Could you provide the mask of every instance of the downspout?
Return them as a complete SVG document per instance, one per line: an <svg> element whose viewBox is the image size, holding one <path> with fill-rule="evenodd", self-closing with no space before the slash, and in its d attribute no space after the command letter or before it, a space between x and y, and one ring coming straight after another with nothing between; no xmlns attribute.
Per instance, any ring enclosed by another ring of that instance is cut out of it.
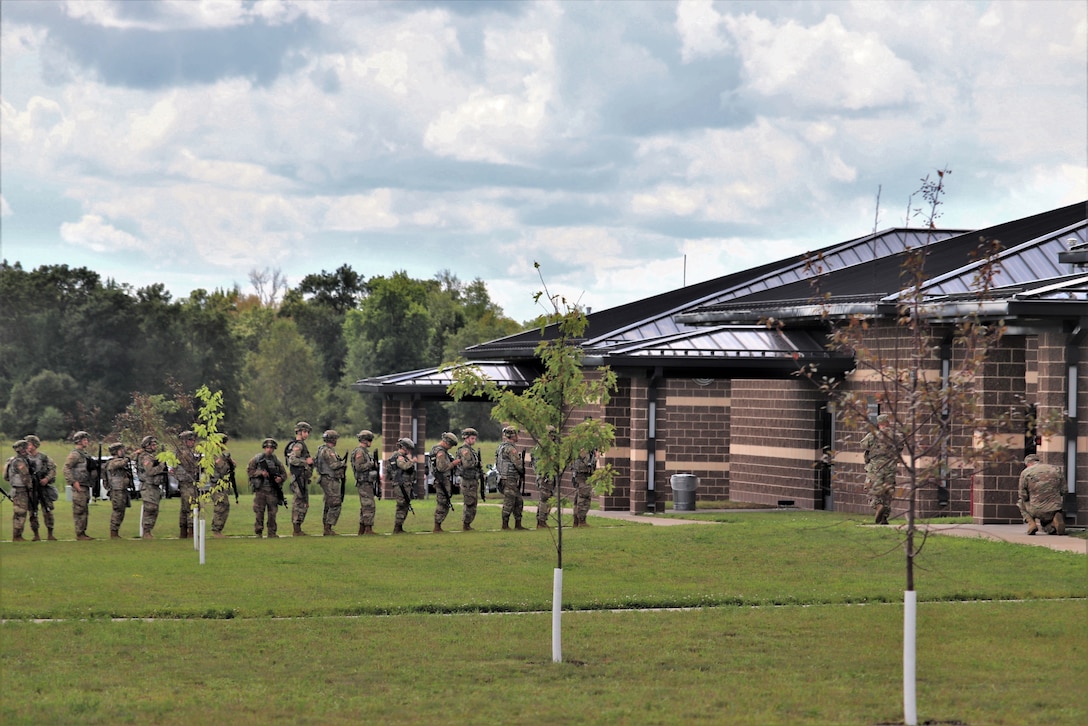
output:
<svg viewBox="0 0 1088 726"><path fill-rule="evenodd" d="M1078 370L1080 362L1080 346L1088 333L1088 317L1081 317L1068 336L1065 348L1065 357L1067 369L1067 412L1064 428L1066 451L1066 466L1067 492L1064 498L1063 512L1071 517L1076 517L1076 480L1077 440L1079 429L1079 421L1077 404L1078 398Z"/></svg>
<svg viewBox="0 0 1088 726"><path fill-rule="evenodd" d="M950 410L946 398L940 414L942 430L940 476L937 501L939 508L943 509L950 506L950 469L949 465L950 451L950 438L949 434L950 418ZM942 392L947 397L949 386L953 351L951 334L947 334L941 344L940 349L940 364Z"/></svg>
<svg viewBox="0 0 1088 726"><path fill-rule="evenodd" d="M646 501L647 511L652 513L657 510L655 480L656 456L656 420L659 383L662 378L662 368L658 365L649 379L647 391L647 484Z"/></svg>

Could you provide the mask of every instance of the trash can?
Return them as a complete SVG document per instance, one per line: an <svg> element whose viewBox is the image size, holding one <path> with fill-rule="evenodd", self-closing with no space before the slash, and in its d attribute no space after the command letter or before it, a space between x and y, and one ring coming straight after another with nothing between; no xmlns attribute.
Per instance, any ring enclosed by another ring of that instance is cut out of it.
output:
<svg viewBox="0 0 1088 726"><path fill-rule="evenodd" d="M674 511L696 511L695 501L698 477L692 474L673 474L670 479L670 485L672 490Z"/></svg>

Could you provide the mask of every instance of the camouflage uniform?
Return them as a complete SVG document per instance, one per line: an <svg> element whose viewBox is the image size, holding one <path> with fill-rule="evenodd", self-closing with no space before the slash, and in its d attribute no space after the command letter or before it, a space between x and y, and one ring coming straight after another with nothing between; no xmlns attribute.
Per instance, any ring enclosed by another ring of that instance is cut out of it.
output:
<svg viewBox="0 0 1088 726"><path fill-rule="evenodd" d="M399 439L397 451L388 459L386 469L396 500L395 524L394 533L403 533L403 524L408 514L415 481L415 462L410 453L414 450L414 442L410 439Z"/></svg>
<svg viewBox="0 0 1088 726"><path fill-rule="evenodd" d="M378 482L379 474L379 463L377 458L371 455L369 448L374 438L374 434L366 429L357 434L360 445L352 451L350 458L355 478L358 495L360 500L359 535L374 534L373 527L376 514L375 490L379 488ZM376 494L380 496L380 489Z"/></svg>
<svg viewBox="0 0 1088 726"><path fill-rule="evenodd" d="M338 522L342 507L341 486L341 477L346 475L346 460L340 458L336 453L335 446L339 437L337 431L329 430L323 434L323 443L318 449L315 463L319 476L319 484L324 494L323 523L324 527L323 534L327 536L334 536L338 534L332 529Z"/></svg>
<svg viewBox="0 0 1088 726"><path fill-rule="evenodd" d="M260 538L265 528L265 514L267 511L267 530L269 539L278 537L276 520L280 496L276 485L269 475L279 480L280 488L287 477L287 472L273 452L277 446L277 442L270 438L263 441L262 448L266 449L252 458L247 465L247 476L254 494L253 510L256 516L254 528L255 534Z"/></svg>
<svg viewBox="0 0 1088 726"><path fill-rule="evenodd" d="M887 524L888 516L891 512L891 504L895 489L897 468L900 458L901 445L895 440L894 435L885 425L889 422L888 416L883 414L878 417L878 429L867 433L862 442L870 505L876 511L875 524Z"/></svg>
<svg viewBox="0 0 1088 726"><path fill-rule="evenodd" d="M1039 456L1030 455L1024 459L1027 466L1019 478L1019 498L1017 504L1029 527L1028 534L1034 534L1041 527L1051 534L1065 534L1064 517L1062 511L1065 486L1063 471L1060 467L1039 463Z"/></svg>
<svg viewBox="0 0 1088 726"><path fill-rule="evenodd" d="M555 480L550 476L543 474L537 474L536 478L536 482L538 490L539 500L537 506L537 528L544 528L548 527L548 519L552 505L550 500L555 496Z"/></svg>
<svg viewBox="0 0 1088 726"><path fill-rule="evenodd" d="M213 471L210 481L211 489L211 500L213 509L212 526L213 537L224 537L222 533L230 513L230 489L229 478L235 467L230 452L225 449L215 459Z"/></svg>
<svg viewBox="0 0 1088 726"><path fill-rule="evenodd" d="M431 455L432 469L436 500L433 532L443 532L441 525L447 516L452 506L452 475L455 466L460 464L459 460L451 459L449 451L458 444L457 438L450 432L442 433L441 442L432 448Z"/></svg>
<svg viewBox="0 0 1088 726"><path fill-rule="evenodd" d="M477 437L476 429L467 428L462 431L462 437L465 441L458 450L457 458L461 461L457 468L461 481L461 492L463 496L463 508L462 527L463 531L471 531L471 525L477 514L479 489L482 484L482 471L480 455L471 445L467 439Z"/></svg>
<svg viewBox="0 0 1088 726"><path fill-rule="evenodd" d="M22 535L30 506L31 489L33 484L28 463L26 450L27 444L25 440L19 440L12 446L16 453L5 462L4 477L11 485L11 496L13 503L13 542L25 541Z"/></svg>
<svg viewBox="0 0 1088 726"><path fill-rule="evenodd" d="M56 476L56 465L48 455L39 450L40 442L37 436L29 435L24 438L28 443L27 463L33 473L37 475L38 483L37 497L32 498L31 504L37 506L32 506L29 512L30 522L35 541L40 540L39 531L38 508L42 510L42 517L48 533L47 539L55 541L54 530L55 523L54 504L57 498L57 490L55 486Z"/></svg>
<svg viewBox="0 0 1088 726"><path fill-rule="evenodd" d="M307 514L309 506L308 487L312 478L313 462L305 441L312 429L308 423L300 422L296 426L296 438L287 444L285 448L285 459L291 475L290 489L293 495L292 508L292 514L293 534L297 536L305 535L301 528Z"/></svg>
<svg viewBox="0 0 1088 726"><path fill-rule="evenodd" d="M192 508L198 497L198 485L201 474L201 468L197 457L193 449L196 441L196 434L190 431L185 431L180 436L182 444L177 451L178 464L175 469L175 473L178 483L180 501L179 524L179 537L183 539L193 537L194 523L192 516Z"/></svg>
<svg viewBox="0 0 1088 726"><path fill-rule="evenodd" d="M72 511L76 540L89 540L94 539L86 534L92 482L92 470L89 465L90 455L84 450L89 440L89 435L85 432L79 431L72 437L78 448L73 449L67 457L63 468L65 480L72 486Z"/></svg>
<svg viewBox="0 0 1088 726"><path fill-rule="evenodd" d="M521 478L524 474L524 466L522 456L515 444L517 440L517 430L511 426L503 429L504 440L496 450L496 467L500 476L500 484L504 497L502 511L502 529L509 529L509 520L512 514L515 521L515 529L524 529L522 521L524 502L521 492Z"/></svg>
<svg viewBox="0 0 1088 726"><path fill-rule="evenodd" d="M141 499L142 503L141 524L141 534L144 539L153 539L152 532L156 524L161 500L163 495L163 486L169 486L168 482L167 465L163 462L158 461L155 452L157 445L157 441L154 437L148 436L141 441L141 448L135 459L137 471L141 484Z"/></svg>
<svg viewBox="0 0 1088 726"><path fill-rule="evenodd" d="M131 467L131 460L124 455L124 447L116 442L109 447L111 458L106 465L106 470L111 504L110 537L115 539L120 537L119 531L125 517L126 510L130 505L130 489L133 483Z"/></svg>
<svg viewBox="0 0 1088 726"><path fill-rule="evenodd" d="M595 450L587 453L583 451L574 460L572 466L573 474L572 478L575 491L575 496L573 506L573 526L588 526L587 519L594 491L589 483L589 478L596 469L597 457Z"/></svg>

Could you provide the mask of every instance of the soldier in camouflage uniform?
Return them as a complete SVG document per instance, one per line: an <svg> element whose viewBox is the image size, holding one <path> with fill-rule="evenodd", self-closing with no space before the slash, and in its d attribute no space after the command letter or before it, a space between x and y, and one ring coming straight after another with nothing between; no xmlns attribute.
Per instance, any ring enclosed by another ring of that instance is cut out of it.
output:
<svg viewBox="0 0 1088 726"><path fill-rule="evenodd" d="M452 432L444 432L438 444L432 448L431 454L433 478L436 498L433 533L439 533L444 532L441 525L452 507L452 475L456 467L460 465L460 459L450 459L450 450L457 446L458 440Z"/></svg>
<svg viewBox="0 0 1088 726"><path fill-rule="evenodd" d="M303 421L296 423L295 432L295 437L285 448L285 459L291 475L290 487L293 494L292 514L293 536L307 536L302 528L309 506L308 487L312 477L314 461L309 452L306 442L312 431L311 425Z"/></svg>
<svg viewBox="0 0 1088 726"><path fill-rule="evenodd" d="M175 475L178 482L180 502L179 525L179 537L184 539L193 537L194 529L194 521L192 515L192 508L198 497L198 486L201 475L201 468L195 450L198 436L192 431L184 431L178 436L181 444L176 452L178 463L175 469Z"/></svg>
<svg viewBox="0 0 1088 726"><path fill-rule="evenodd" d="M593 494L593 489L589 482L590 477L596 469L597 459L597 452L581 450L572 463L572 482L575 489L575 496L573 506L573 527L589 527L587 520Z"/></svg>
<svg viewBox="0 0 1088 726"><path fill-rule="evenodd" d="M13 504L13 542L22 542L26 541L22 536L30 506L31 490L34 485L27 460L27 442L21 439L14 442L13 447L15 454L5 462L4 477L11 485L11 497Z"/></svg>
<svg viewBox="0 0 1088 726"><path fill-rule="evenodd" d="M1019 493L1018 506L1029 528L1026 533L1031 536L1041 529L1052 535L1065 535L1065 524L1062 509L1065 484L1063 472L1060 467L1040 463L1040 458L1033 454L1027 456L1024 461L1026 466L1019 479Z"/></svg>
<svg viewBox="0 0 1088 726"><path fill-rule="evenodd" d="M877 419L877 430L868 432L862 441L870 504L875 510L874 524L887 524L896 483L896 473L902 448L890 426L890 417L886 414L880 414Z"/></svg>
<svg viewBox="0 0 1088 726"><path fill-rule="evenodd" d="M462 531L472 531L471 524L474 520L477 512L479 490L482 485L482 464L480 455L473 447L477 440L478 432L472 428L464 428L461 433L463 442L458 450L457 456L459 463L457 471L461 479L461 492L463 496L463 504Z"/></svg>
<svg viewBox="0 0 1088 726"><path fill-rule="evenodd" d="M323 444L317 449L316 466L319 476L319 484L323 492L324 505L323 514L323 536L337 536L333 528L338 522L342 507L341 486L342 477L346 475L346 459L341 459L337 454L335 449L339 436L335 430L326 430L322 436Z"/></svg>
<svg viewBox="0 0 1088 726"><path fill-rule="evenodd" d="M413 456L415 445L414 440L407 438L400 438L397 443L397 451L387 460L386 471L394 492L396 503L394 534L403 533L403 524L410 510L415 480L415 463Z"/></svg>
<svg viewBox="0 0 1088 726"><path fill-rule="evenodd" d="M276 519L282 485L287 477L287 472L274 453L278 445L273 438L265 438L262 443L263 451L252 458L247 464L247 474L254 497L253 509L256 516L254 528L256 536L260 538L265 528L265 514L267 511L267 538L278 538Z"/></svg>
<svg viewBox="0 0 1088 726"><path fill-rule="evenodd" d="M517 427L508 426L503 429L503 439L496 451L496 467L500 476L500 484L504 497L502 511L502 529L506 530L510 529L509 520L512 514L515 520L515 530L526 530L522 525L524 502L521 490L521 482L524 475L524 464L522 456L515 443L519 440Z"/></svg>
<svg viewBox="0 0 1088 726"><path fill-rule="evenodd" d="M55 485L56 477L56 465L48 455L40 451L40 438L32 434L23 438L27 441L27 463L31 470L35 474L38 481L38 490L36 500L37 506L33 506L29 511L30 522L33 533L33 541L40 541L38 513L39 507L42 512L42 517L47 529L47 540L56 541L54 534L55 517L54 512L54 503L59 496Z"/></svg>
<svg viewBox="0 0 1088 726"><path fill-rule="evenodd" d="M95 539L86 534L88 523L89 502L91 497L92 477L97 473L97 462L92 464L93 459L85 450L89 443L89 434L84 431L78 431L72 436L75 447L67 457L63 468L65 479L72 487L72 510L76 540L85 541Z"/></svg>
<svg viewBox="0 0 1088 726"><path fill-rule="evenodd" d="M110 539L120 539L119 531L125 517L126 510L130 505L130 490L133 484L131 461L125 454L125 449L123 443L117 442L109 445L109 452L112 458L106 464L107 479L111 504L110 533Z"/></svg>
<svg viewBox="0 0 1088 726"><path fill-rule="evenodd" d="M536 475L536 483L538 491L537 520L537 529L549 529L548 520L551 508L551 500L555 495L556 481L553 477L536 471L536 463L541 453L539 445L534 452L532 461ZM558 436L554 426L548 426L548 435L554 443L558 443Z"/></svg>
<svg viewBox="0 0 1088 726"><path fill-rule="evenodd" d="M158 440L153 436L145 436L141 442L141 448L136 454L136 466L141 485L142 512L141 517L141 535L143 539L153 539L152 532L156 524L164 486L169 486L168 482L167 465L157 460Z"/></svg>
<svg viewBox="0 0 1088 726"><path fill-rule="evenodd" d="M371 454L369 450L374 440L374 435L371 431L363 429L357 436L359 444L352 452L350 457L360 501L359 535L374 535L373 527L376 513L375 497L380 497L379 470L379 459Z"/></svg>
<svg viewBox="0 0 1088 726"><path fill-rule="evenodd" d="M230 512L230 476L235 470L235 464L228 449L224 448L215 458L213 471L209 481L213 511L212 524L213 537L220 538L224 537L223 531ZM229 438L224 435L222 439L224 446Z"/></svg>

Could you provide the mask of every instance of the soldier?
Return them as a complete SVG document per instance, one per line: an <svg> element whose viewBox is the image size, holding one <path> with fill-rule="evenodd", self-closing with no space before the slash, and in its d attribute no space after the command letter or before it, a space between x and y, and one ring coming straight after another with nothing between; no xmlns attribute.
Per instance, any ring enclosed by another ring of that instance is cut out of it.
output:
<svg viewBox="0 0 1088 726"><path fill-rule="evenodd" d="M291 478L290 488L293 494L292 513L293 536L307 536L301 528L308 511L308 488L312 475L314 461L309 452L306 442L312 431L311 425L304 421L299 421L295 427L295 437L285 448L285 455L286 463L290 470Z"/></svg>
<svg viewBox="0 0 1088 726"><path fill-rule="evenodd" d="M537 507L537 529L549 529L548 520L551 507L551 499L555 496L556 480L551 476L537 472L536 481L539 499ZM554 426L548 426L548 435L553 443L558 444L558 437ZM539 446L533 457L534 470L540 451Z"/></svg>
<svg viewBox="0 0 1088 726"><path fill-rule="evenodd" d="M59 498L55 484L56 476L56 465L48 455L40 451L40 438L32 434L23 438L27 443L27 462L32 474L32 479L37 479L38 492L31 504L37 503L29 511L31 528L33 532L33 541L40 541L38 514L38 508L42 510L42 517L47 529L47 540L56 541L54 534L55 519L54 514L54 502Z"/></svg>
<svg viewBox="0 0 1088 726"><path fill-rule="evenodd" d="M359 535L374 535L373 527L376 511L375 497L380 498L379 469L379 461L377 457L372 456L369 450L374 440L374 435L371 431L363 429L357 436L359 444L351 453L351 461L360 502Z"/></svg>
<svg viewBox="0 0 1088 726"><path fill-rule="evenodd" d="M333 528L338 522L342 506L341 486L343 478L346 474L346 460L339 457L335 449L339 436L335 430L326 430L322 435L323 444L318 449L316 460L316 466L319 476L319 484L322 489L324 497L323 522L324 527L323 536L337 536Z"/></svg>
<svg viewBox="0 0 1088 726"><path fill-rule="evenodd" d="M11 497L13 504L13 542L22 542L26 541L22 536L30 506L31 493L34 485L27 459L27 452L28 444L26 440L20 439L13 443L15 454L5 462L4 477L11 485Z"/></svg>
<svg viewBox="0 0 1088 726"><path fill-rule="evenodd" d="M510 530L509 521L511 514L515 518L515 530L523 530L522 521L524 502L520 487L524 476L524 462L516 444L519 439L517 427L507 426L502 431L504 439L496 450L496 467L500 476L500 484L504 497L502 511L502 530Z"/></svg>
<svg viewBox="0 0 1088 726"><path fill-rule="evenodd" d="M157 438L149 435L141 439L141 448L136 454L136 465L141 484L142 513L141 518L141 535L143 539L153 539L152 532L156 524L164 486L169 486L166 462L158 461L156 454L158 446Z"/></svg>
<svg viewBox="0 0 1088 726"><path fill-rule="evenodd" d="M89 443L89 434L85 431L78 431L72 436L75 447L67 457L64 466L64 478L72 487L72 511L76 540L85 541L95 539L86 534L88 523L88 507L91 495L92 477L96 475L100 464L85 451Z"/></svg>
<svg viewBox="0 0 1088 726"><path fill-rule="evenodd" d="M194 521L192 515L192 508L198 497L198 486L201 475L201 468L195 450L197 439L196 433L188 430L183 432L178 436L181 444L177 451L178 464L175 469L175 473L178 483L180 502L179 524L180 538L185 539L192 538L194 531Z"/></svg>
<svg viewBox="0 0 1088 726"><path fill-rule="evenodd" d="M396 501L394 534L403 533L403 524L411 507L412 492L415 481L415 462L412 456L416 445L411 438L400 438L397 443L397 451L388 459L386 469L387 475L391 481Z"/></svg>
<svg viewBox="0 0 1088 726"><path fill-rule="evenodd" d="M572 480L575 490L575 496L573 506L573 527L589 527L587 519L593 494L593 489L589 482L589 478L596 469L597 459L597 454L595 450L588 451L580 450L578 455L572 463Z"/></svg>
<svg viewBox="0 0 1088 726"><path fill-rule="evenodd" d="M862 442L869 495L869 502L875 511L875 524L888 524L888 517L891 512L891 503L895 488L896 472L900 457L902 446L897 440L890 426L890 417L886 414L880 414L877 419L878 430L867 433Z"/></svg>
<svg viewBox="0 0 1088 726"><path fill-rule="evenodd" d="M252 458L247 465L247 474L254 497L253 509L256 516L254 530L257 537L261 539L265 526L265 514L267 511L267 526L268 538L278 538L276 518L279 504L282 498L282 485L287 477L287 472L274 453L278 445L273 438L265 438L262 443L263 451Z"/></svg>
<svg viewBox="0 0 1088 726"><path fill-rule="evenodd" d="M478 437L478 432L473 428L464 428L461 433L463 442L458 451L457 457L460 462L458 472L461 478L461 492L463 496L463 514L462 531L472 531L471 524L474 520L477 512L478 500L478 491L483 484L482 480L481 459L479 454L473 447Z"/></svg>
<svg viewBox="0 0 1088 726"><path fill-rule="evenodd" d="M1066 535L1064 517L1062 512L1064 483L1063 470L1059 467L1040 463L1040 459L1036 454L1025 456L1024 462L1026 467L1019 477L1019 498L1017 504L1029 527L1026 534L1034 535L1040 528L1052 535Z"/></svg>
<svg viewBox="0 0 1088 726"><path fill-rule="evenodd" d="M236 467L229 451L225 447L228 437L224 435L222 439L224 447L219 454L215 458L213 470L209 483L211 487L211 500L213 508L212 528L213 536L217 538L224 537L223 531L230 512L230 482Z"/></svg>
<svg viewBox="0 0 1088 726"><path fill-rule="evenodd" d="M110 539L120 539L119 531L124 519L127 508L131 506L130 497L130 491L133 485L131 461L125 454L124 446L120 441L109 445L109 451L111 458L106 465L107 479L111 504Z"/></svg>
<svg viewBox="0 0 1088 726"><path fill-rule="evenodd" d="M450 450L458 445L458 440L452 432L444 432L441 436L439 443L432 448L431 455L436 501L433 533L439 533L444 532L441 525L452 507L452 474L455 468L461 464L461 459L450 459Z"/></svg>

